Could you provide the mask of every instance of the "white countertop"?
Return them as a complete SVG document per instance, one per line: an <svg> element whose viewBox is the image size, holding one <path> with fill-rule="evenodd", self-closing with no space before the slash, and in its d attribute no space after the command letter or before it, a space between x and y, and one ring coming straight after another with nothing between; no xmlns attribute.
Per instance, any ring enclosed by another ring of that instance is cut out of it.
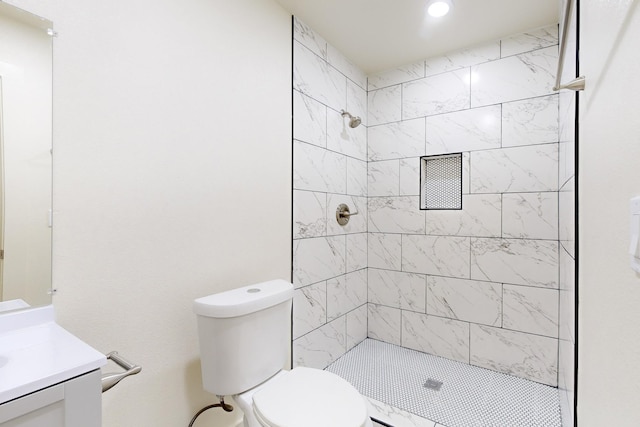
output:
<svg viewBox="0 0 640 427"><path fill-rule="evenodd" d="M0 404L102 367L107 363L105 355L94 349L55 323L53 305L9 313L0 315Z"/></svg>

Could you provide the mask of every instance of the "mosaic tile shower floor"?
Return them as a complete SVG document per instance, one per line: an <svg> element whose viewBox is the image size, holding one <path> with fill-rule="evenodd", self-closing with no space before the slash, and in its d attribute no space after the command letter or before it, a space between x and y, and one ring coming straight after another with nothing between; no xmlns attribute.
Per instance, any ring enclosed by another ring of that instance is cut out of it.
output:
<svg viewBox="0 0 640 427"><path fill-rule="evenodd" d="M451 427L561 427L558 389L534 382L450 360L370 339L367 339L326 368L350 382L364 395L406 411ZM443 382L439 391L424 387L428 380Z"/></svg>

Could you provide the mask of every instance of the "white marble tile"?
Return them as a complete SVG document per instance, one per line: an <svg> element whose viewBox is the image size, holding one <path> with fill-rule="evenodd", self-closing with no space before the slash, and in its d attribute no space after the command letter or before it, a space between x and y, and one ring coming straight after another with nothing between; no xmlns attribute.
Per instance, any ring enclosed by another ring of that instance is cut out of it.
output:
<svg viewBox="0 0 640 427"><path fill-rule="evenodd" d="M350 61L339 51L335 47L328 43L327 48L327 59L330 64L365 91L367 87L367 76L362 70Z"/></svg>
<svg viewBox="0 0 640 427"><path fill-rule="evenodd" d="M469 89L470 79L470 73L468 68L467 68L426 78L403 84L402 109L402 119L409 119L439 114L470 108L470 93Z"/></svg>
<svg viewBox="0 0 640 427"><path fill-rule="evenodd" d="M336 360L346 352L346 316L343 316L293 341L293 367L303 366L312 368L323 369Z"/></svg>
<svg viewBox="0 0 640 427"><path fill-rule="evenodd" d="M327 235L333 235L357 233L362 233L367 231L367 198L363 197L334 194L327 194ZM340 225L337 221L336 212L340 204L346 204L349 208L352 215L348 223L344 225Z"/></svg>
<svg viewBox="0 0 640 427"><path fill-rule="evenodd" d="M353 157L347 157L346 161L347 167L346 193L350 195L361 196L367 196L368 192L367 188L368 186L368 177L367 162L352 158Z"/></svg>
<svg viewBox="0 0 640 427"><path fill-rule="evenodd" d="M397 85L368 92L368 116L367 125L372 126L393 122L401 121L402 105L402 90L400 85Z"/></svg>
<svg viewBox="0 0 640 427"><path fill-rule="evenodd" d="M368 267L396 270L401 270L401 253L402 249L401 242L401 235L395 234L369 233L368 238Z"/></svg>
<svg viewBox="0 0 640 427"><path fill-rule="evenodd" d="M558 44L558 24L535 29L502 39L501 42L501 56L505 57L530 51L553 46Z"/></svg>
<svg viewBox="0 0 640 427"><path fill-rule="evenodd" d="M301 44L295 40L294 45L294 57L293 88L338 111L343 108L346 102L346 77L321 58Z"/></svg>
<svg viewBox="0 0 640 427"><path fill-rule="evenodd" d="M448 235L465 236L488 237L501 237L501 196L498 194L475 194L471 195L463 194L462 199L462 210L429 210L425 212L426 218L426 234L435 235Z"/></svg>
<svg viewBox="0 0 640 427"><path fill-rule="evenodd" d="M560 214L559 229L559 239L568 250L571 256L575 258L574 244L575 240L575 225L574 221L575 215L575 193L572 191L562 191L558 193L559 195L559 210Z"/></svg>
<svg viewBox="0 0 640 427"><path fill-rule="evenodd" d="M569 392L573 392L575 386L574 384L575 374L574 363L575 342L572 340L567 340L559 339L559 370L560 368L559 377L559 387Z"/></svg>
<svg viewBox="0 0 640 427"><path fill-rule="evenodd" d="M402 311L402 346L427 353L465 363L469 363L469 323L432 316L424 314L407 311Z"/></svg>
<svg viewBox="0 0 640 427"><path fill-rule="evenodd" d="M543 239L558 240L558 192L546 192L544 193L521 193L503 194L502 226L503 236L508 237L531 239Z"/></svg>
<svg viewBox="0 0 640 427"><path fill-rule="evenodd" d="M420 192L420 160L418 156L414 158L406 159L400 159L399 163L400 178L399 176L400 183L399 194L402 196L419 196Z"/></svg>
<svg viewBox="0 0 640 427"><path fill-rule="evenodd" d="M326 106L313 99L295 90L293 92L294 118L293 137L298 140L322 147L326 147L327 134L326 125Z"/></svg>
<svg viewBox="0 0 640 427"><path fill-rule="evenodd" d="M322 237L298 240L294 240L293 245L293 275L295 287L299 287L325 280L346 273L346 267L345 259L346 249L346 243L345 236L335 236L333 237Z"/></svg>
<svg viewBox="0 0 640 427"><path fill-rule="evenodd" d="M469 278L470 267L469 262L469 238L465 237L405 235L402 238L402 271L430 274L450 277Z"/></svg>
<svg viewBox="0 0 640 427"><path fill-rule="evenodd" d="M529 145L544 143L558 142L558 95L551 95L542 97L523 100L502 104L502 147L514 146Z"/></svg>
<svg viewBox="0 0 640 427"><path fill-rule="evenodd" d="M368 103L366 90L349 80L347 80L347 93L346 110L354 116L357 116L361 118L361 127L367 127L367 113Z"/></svg>
<svg viewBox="0 0 640 427"><path fill-rule="evenodd" d="M558 53L557 46L551 47L517 55L477 65L471 67L471 108L552 94L552 88L555 83L555 77Z"/></svg>
<svg viewBox="0 0 640 427"><path fill-rule="evenodd" d="M385 160L387 161L368 162L368 193L369 197L384 196L395 196L399 195L400 179L399 175L400 171L399 160Z"/></svg>
<svg viewBox="0 0 640 427"><path fill-rule="evenodd" d="M575 273L575 260L570 253L568 249L564 246L564 242L560 242L560 263L560 281L559 286L560 290L567 292L569 294L573 294L576 288Z"/></svg>
<svg viewBox="0 0 640 427"><path fill-rule="evenodd" d="M425 312L426 275L368 268L368 302L378 304L419 312Z"/></svg>
<svg viewBox="0 0 640 427"><path fill-rule="evenodd" d="M575 326L576 311L575 278L575 261L567 254L565 250L561 248L561 267L559 297L559 328L558 332L560 341L566 341L575 342L576 333Z"/></svg>
<svg viewBox="0 0 640 427"><path fill-rule="evenodd" d="M327 322L327 286L325 281L301 288L295 290L293 302L293 338L295 339L323 325Z"/></svg>
<svg viewBox="0 0 640 427"><path fill-rule="evenodd" d="M368 337L392 344L401 345L401 313L400 309L393 308L374 304L368 304Z"/></svg>
<svg viewBox="0 0 640 427"><path fill-rule="evenodd" d="M561 91L558 96L559 110L559 140L562 142L575 141L575 108L576 94L572 91ZM571 78L566 79L562 81L570 80Z"/></svg>
<svg viewBox="0 0 640 427"><path fill-rule="evenodd" d="M346 318L347 325L346 326L347 334L346 339L347 351L354 347L367 338L367 319L368 309L367 304L363 304L363 305L347 313Z"/></svg>
<svg viewBox="0 0 640 427"><path fill-rule="evenodd" d="M294 190L293 195L293 239L323 236L326 235L326 221L327 201L326 193L319 193L307 191Z"/></svg>
<svg viewBox="0 0 640 427"><path fill-rule="evenodd" d="M372 75L368 77L368 90L374 90L410 81L425 77L424 65L424 61L420 61L418 62L402 66L395 69Z"/></svg>
<svg viewBox="0 0 640 427"><path fill-rule="evenodd" d="M293 165L294 172L293 181L293 189L339 193L345 193L346 189L346 157L342 155L308 144L294 140L293 149L294 156Z"/></svg>
<svg viewBox="0 0 640 427"><path fill-rule="evenodd" d="M559 324L558 333L560 341L566 341L575 342L576 333L575 328L575 317L576 319L575 305L576 301L575 292L561 289L559 291Z"/></svg>
<svg viewBox="0 0 640 427"><path fill-rule="evenodd" d="M351 128L348 124L348 118L342 117L341 113L328 108L327 115L327 149L361 160L366 161L367 157L367 129L362 125L356 128Z"/></svg>
<svg viewBox="0 0 640 427"><path fill-rule="evenodd" d="M575 175L575 166L576 162L575 153L575 144L574 140L569 142L563 142L559 143L559 187L562 192L568 184L573 184L569 182Z"/></svg>
<svg viewBox="0 0 640 427"><path fill-rule="evenodd" d="M367 302L367 270L365 269L327 280L327 320L333 320L351 311Z"/></svg>
<svg viewBox="0 0 640 427"><path fill-rule="evenodd" d="M449 53L443 56L434 57L426 60L426 75L428 76L442 73L497 59L500 57L500 45L499 41L495 41Z"/></svg>
<svg viewBox="0 0 640 427"><path fill-rule="evenodd" d="M371 232L396 233L406 233L425 234L425 211L419 209L419 196L401 196L399 197L372 197L368 198L368 230Z"/></svg>
<svg viewBox="0 0 640 427"><path fill-rule="evenodd" d="M294 39L298 41L303 45L320 57L326 60L327 58L327 42L317 33L297 17L294 17L294 29L293 31Z"/></svg>
<svg viewBox="0 0 640 427"><path fill-rule="evenodd" d="M558 338L558 319L559 291L556 289L548 289L523 286L518 286L505 284L503 290L503 328Z"/></svg>
<svg viewBox="0 0 640 427"><path fill-rule="evenodd" d="M425 118L417 118L419 119L407 120L381 125L368 128L368 155L370 161L384 160L400 158L413 157L424 155L425 145Z"/></svg>
<svg viewBox="0 0 640 427"><path fill-rule="evenodd" d="M557 339L517 332L492 327L470 324L471 343L470 347L471 357L470 364L513 375L555 387L557 383L557 361L558 343Z"/></svg>
<svg viewBox="0 0 640 427"><path fill-rule="evenodd" d="M562 401L563 397L566 398L566 394L564 397L562 394L567 392L567 388L572 387L566 382L567 376L573 377L573 375L567 375L567 370L574 370L572 365L573 365L573 347L572 343L565 341L559 340L558 380L558 387L560 396L560 405L562 406L563 402ZM565 352L570 349L571 351L571 363L566 363L570 361ZM561 407L561 411L565 410L565 408ZM563 424L564 425L573 425L571 424Z"/></svg>
<svg viewBox="0 0 640 427"><path fill-rule="evenodd" d="M558 191L558 144L545 144L543 145L529 146L474 152L470 153L470 165L471 193L529 192L534 191Z"/></svg>
<svg viewBox="0 0 640 427"><path fill-rule="evenodd" d="M438 425L435 422L402 410L387 404L365 396L370 417L380 421L390 426L397 427L435 427Z"/></svg>
<svg viewBox="0 0 640 427"><path fill-rule="evenodd" d="M501 105L485 107L426 117L426 155L441 154L458 152L501 148Z"/></svg>
<svg viewBox="0 0 640 427"><path fill-rule="evenodd" d="M359 234L350 234L346 236L346 243L347 247L346 258L347 272L349 272L365 268L367 267L367 261L368 243L367 233L361 233Z"/></svg>
<svg viewBox="0 0 640 427"><path fill-rule="evenodd" d="M462 174L462 194L470 194L470 183L471 179L470 172L471 168L470 165L470 152L464 152L462 156L462 169L463 167Z"/></svg>
<svg viewBox="0 0 640 427"><path fill-rule="evenodd" d="M574 397L574 349L571 344L560 340L559 345L560 349L559 366L559 384L560 410L563 426L574 426L574 410L575 412Z"/></svg>
<svg viewBox="0 0 640 427"><path fill-rule="evenodd" d="M551 241L516 239L509 239L471 238L471 278L480 280L550 288L558 288L558 241Z"/></svg>
<svg viewBox="0 0 640 427"><path fill-rule="evenodd" d="M501 326L502 316L502 285L497 283L432 276L428 276L427 281L426 314L493 326Z"/></svg>

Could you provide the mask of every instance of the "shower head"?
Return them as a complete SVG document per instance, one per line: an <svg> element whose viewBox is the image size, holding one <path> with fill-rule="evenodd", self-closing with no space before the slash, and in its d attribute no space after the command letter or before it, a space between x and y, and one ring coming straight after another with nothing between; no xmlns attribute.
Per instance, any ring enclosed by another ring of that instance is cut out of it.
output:
<svg viewBox="0 0 640 427"><path fill-rule="evenodd" d="M361 119L360 117L351 115L350 113L342 109L341 113L342 117L349 117L349 125L351 128L355 128L361 124Z"/></svg>

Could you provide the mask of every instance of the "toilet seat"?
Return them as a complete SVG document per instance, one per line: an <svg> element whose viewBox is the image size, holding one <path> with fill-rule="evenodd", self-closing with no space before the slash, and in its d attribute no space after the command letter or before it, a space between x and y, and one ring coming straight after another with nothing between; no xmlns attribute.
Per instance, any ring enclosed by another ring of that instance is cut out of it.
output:
<svg viewBox="0 0 640 427"><path fill-rule="evenodd" d="M254 413L258 421L266 427L362 427L367 425L367 409L364 399L356 389L344 379L330 372L302 367L298 367L268 384L253 395L253 405Z"/></svg>

